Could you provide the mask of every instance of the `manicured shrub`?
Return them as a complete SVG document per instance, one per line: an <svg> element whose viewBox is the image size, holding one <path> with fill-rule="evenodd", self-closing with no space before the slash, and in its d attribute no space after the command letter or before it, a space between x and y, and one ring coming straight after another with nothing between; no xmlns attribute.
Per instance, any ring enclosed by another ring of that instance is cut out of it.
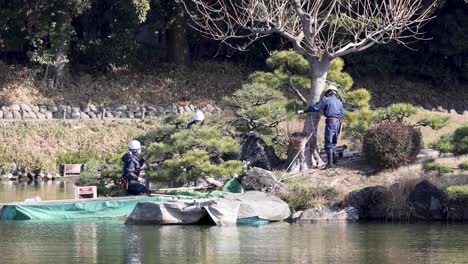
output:
<svg viewBox="0 0 468 264"><path fill-rule="evenodd" d="M273 134L274 130L286 117L286 108L287 100L281 92L261 83L244 84L243 88L237 91L230 97L224 98L224 102L227 108L231 110L235 113L232 123L236 128L238 130L242 132L257 132L264 135L269 135Z"/></svg>
<svg viewBox="0 0 468 264"><path fill-rule="evenodd" d="M224 130L217 127L201 128L197 127L193 127L189 130L185 129L171 135L161 142L155 142L149 145L147 150L148 164L155 164L147 170L147 175L158 181L169 181L180 182L195 181L199 178L208 177L227 177L237 175L241 170L243 165L241 161L233 160L229 160L225 157L234 156L238 152L240 147L238 142L234 139L224 134Z"/></svg>
<svg viewBox="0 0 468 264"><path fill-rule="evenodd" d="M464 161L458 164L458 168L462 170L468 170L468 160L466 161Z"/></svg>
<svg viewBox="0 0 468 264"><path fill-rule="evenodd" d="M415 162L423 144L420 130L412 126L400 122L384 121L370 128L365 134L363 140L363 150L369 162L376 167L380 169L395 168Z"/></svg>
<svg viewBox="0 0 468 264"><path fill-rule="evenodd" d="M444 135L436 142L432 146L437 149L442 153L452 153L456 155L463 155L468 154L468 126L466 124L458 128L452 133Z"/></svg>
<svg viewBox="0 0 468 264"><path fill-rule="evenodd" d="M108 196L112 197L119 196L125 196L126 194L120 184L120 179L122 166L119 166L118 170L119 172L115 174L111 177L103 172L105 171L108 165L103 164L103 162L96 160L91 160L84 164L84 169L81 173L79 178L75 183L75 185L80 186L96 186L97 190L98 196ZM115 184L108 187L109 183L113 183Z"/></svg>
<svg viewBox="0 0 468 264"><path fill-rule="evenodd" d="M414 106L410 104L402 103L395 103L383 109L379 110L376 119L376 121L395 121L402 122L405 117L409 117L417 113L418 109Z"/></svg>
<svg viewBox="0 0 468 264"><path fill-rule="evenodd" d="M428 172L430 171L434 171L438 173L438 175L444 175L442 174L452 173L454 170L449 165L440 163L435 161L434 159L430 159L425 161L424 161L422 166L424 171Z"/></svg>
<svg viewBox="0 0 468 264"><path fill-rule="evenodd" d="M431 144L431 147L434 148L438 150L442 153L452 153L454 148L453 141L452 142L453 136L452 132L451 134L447 134L443 135L435 142Z"/></svg>
<svg viewBox="0 0 468 264"><path fill-rule="evenodd" d="M454 185L456 186L451 186L446 189L449 198L452 202L463 203L468 203L468 185Z"/></svg>
<svg viewBox="0 0 468 264"><path fill-rule="evenodd" d="M417 125L430 127L435 130L438 130L448 125L448 124L450 120L450 116L448 115L430 114L426 114L418 120L416 124Z"/></svg>
<svg viewBox="0 0 468 264"><path fill-rule="evenodd" d="M465 125L455 130L453 134L453 140L452 138L453 146L453 154L457 155L461 155L468 154L468 125Z"/></svg>

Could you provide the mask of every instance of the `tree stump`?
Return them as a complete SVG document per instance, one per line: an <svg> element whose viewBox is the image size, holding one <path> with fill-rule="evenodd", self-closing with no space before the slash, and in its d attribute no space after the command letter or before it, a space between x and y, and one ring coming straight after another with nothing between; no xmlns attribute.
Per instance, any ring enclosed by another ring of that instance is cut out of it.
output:
<svg viewBox="0 0 468 264"><path fill-rule="evenodd" d="M321 167L324 163L321 158L317 150L312 151L312 155L308 155L306 150L309 146L307 140L309 138L302 133L294 133L289 136L289 142L287 154L288 156L287 163L289 166L288 172L295 172L304 171L313 168Z"/></svg>

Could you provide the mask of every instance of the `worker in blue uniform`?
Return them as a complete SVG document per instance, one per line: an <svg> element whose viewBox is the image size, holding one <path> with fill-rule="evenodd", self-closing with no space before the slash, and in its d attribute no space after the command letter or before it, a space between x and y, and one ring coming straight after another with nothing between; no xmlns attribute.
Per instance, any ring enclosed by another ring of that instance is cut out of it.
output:
<svg viewBox="0 0 468 264"><path fill-rule="evenodd" d="M204 113L198 110L194 113L193 120L187 124L187 129L190 129L195 125L199 127L205 127L204 119L205 119Z"/></svg>
<svg viewBox="0 0 468 264"><path fill-rule="evenodd" d="M128 152L122 157L123 165L123 171L122 178L128 182L128 186L127 193L130 195L139 195L148 193L148 189L145 185L140 182L143 179L140 179L140 171L145 161L144 158L139 158L141 154L141 144L138 140L134 140L129 143L128 148Z"/></svg>
<svg viewBox="0 0 468 264"><path fill-rule="evenodd" d="M337 87L333 85L329 85L329 86L325 93L325 97L320 101L304 110L297 111L301 113L317 112L323 110L323 113L326 118L325 135L325 148L327 155L327 164L325 168L331 168L336 164L337 160L337 156L335 152L338 138L340 131L343 118L343 104L337 95L338 91Z"/></svg>

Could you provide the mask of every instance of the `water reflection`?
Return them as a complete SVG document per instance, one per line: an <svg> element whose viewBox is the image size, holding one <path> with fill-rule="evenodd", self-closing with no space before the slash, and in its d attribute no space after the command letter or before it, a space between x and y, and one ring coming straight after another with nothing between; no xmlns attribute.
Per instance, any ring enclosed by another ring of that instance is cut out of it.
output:
<svg viewBox="0 0 468 264"><path fill-rule="evenodd" d="M403 224L399 225L387 224L315 224L293 225L281 223L257 227L241 226L229 228L223 228L207 226L126 226L120 221L98 221L48 222L19 221L15 222L0 222L0 255L3 263L257 263L398 263L464 263L467 258L468 237L465 233L466 227L462 225L422 224Z"/></svg>
<svg viewBox="0 0 468 264"><path fill-rule="evenodd" d="M34 181L28 182L6 181L0 181L0 203L15 202L19 202L31 198L38 196L43 200L51 200L70 199L74 198L74 180L69 180L67 181L40 181L36 182Z"/></svg>

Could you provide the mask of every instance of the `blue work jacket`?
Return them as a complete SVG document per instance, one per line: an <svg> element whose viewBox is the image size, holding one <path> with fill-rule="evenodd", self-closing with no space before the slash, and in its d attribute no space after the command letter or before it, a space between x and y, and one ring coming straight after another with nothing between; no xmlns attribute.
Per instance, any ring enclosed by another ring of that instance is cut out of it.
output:
<svg viewBox="0 0 468 264"><path fill-rule="evenodd" d="M144 159L138 159L138 157L130 152L128 152L122 157L123 165L124 163L123 169L123 173L122 177L129 181L130 182L134 181L138 181L138 178L140 174L141 167L144 163Z"/></svg>
<svg viewBox="0 0 468 264"><path fill-rule="evenodd" d="M320 101L313 105L308 107L304 112L316 112L322 110L325 117L330 118L328 117L340 118L338 119L343 119L343 105L341 101L334 95L324 98Z"/></svg>

